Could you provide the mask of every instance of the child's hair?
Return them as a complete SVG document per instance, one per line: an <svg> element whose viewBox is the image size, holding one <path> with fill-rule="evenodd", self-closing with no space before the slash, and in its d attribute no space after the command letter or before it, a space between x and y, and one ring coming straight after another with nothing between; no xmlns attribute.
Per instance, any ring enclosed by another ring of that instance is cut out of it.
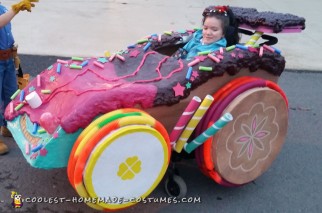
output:
<svg viewBox="0 0 322 213"><path fill-rule="evenodd" d="M221 20L224 35L227 41L227 46L230 46L239 43L240 38L238 34L238 24L232 11L228 6L210 6L204 9L202 16L203 14L202 24L204 24L206 18L209 17L215 17L220 20Z"/></svg>

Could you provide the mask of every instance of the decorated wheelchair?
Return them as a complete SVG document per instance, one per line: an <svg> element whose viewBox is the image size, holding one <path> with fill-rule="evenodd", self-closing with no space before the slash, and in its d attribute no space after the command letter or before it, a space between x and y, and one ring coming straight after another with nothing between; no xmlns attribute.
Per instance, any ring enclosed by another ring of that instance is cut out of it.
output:
<svg viewBox="0 0 322 213"><path fill-rule="evenodd" d="M243 185L255 180L269 168L281 149L286 136L288 123L288 105L287 98L283 91L277 84L278 79L285 67L285 61L280 50L273 46L278 41L270 33L299 32L305 28L305 19L294 15L259 11L249 8L232 8L239 23L241 33L250 35L249 41L243 44L238 44L213 52L202 52L190 61L178 60L170 56L187 42L195 30L168 31L161 34L150 35L129 46L123 51L97 58L87 58L73 57L69 60L59 60L38 75L22 90L18 90L12 97L12 101L6 109L5 116L8 121L8 126L25 158L33 167L48 169L66 167L69 181L80 197L98 200L86 203L94 209L105 211L122 209L134 205L151 193L164 177L170 163L169 173L165 179L166 192L171 196L183 197L188 189L175 167L174 156L178 157L184 152L193 154L201 171L220 185L232 187ZM123 202L114 203L107 200L111 197L123 198ZM260 39L264 39L263 43L257 44Z"/></svg>

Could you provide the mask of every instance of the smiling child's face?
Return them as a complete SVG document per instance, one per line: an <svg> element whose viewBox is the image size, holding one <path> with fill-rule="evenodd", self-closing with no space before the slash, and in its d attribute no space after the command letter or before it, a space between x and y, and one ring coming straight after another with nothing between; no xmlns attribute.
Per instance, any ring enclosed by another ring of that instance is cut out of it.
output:
<svg viewBox="0 0 322 213"><path fill-rule="evenodd" d="M219 19L215 17L206 17L205 22L204 20L202 35L203 33L203 43L206 44L210 44L215 42L219 40L224 36L223 34L222 21Z"/></svg>

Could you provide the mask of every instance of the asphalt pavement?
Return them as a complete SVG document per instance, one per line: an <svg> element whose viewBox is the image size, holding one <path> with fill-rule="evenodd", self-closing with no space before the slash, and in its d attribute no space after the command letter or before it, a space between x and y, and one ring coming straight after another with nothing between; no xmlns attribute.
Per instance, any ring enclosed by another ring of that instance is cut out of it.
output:
<svg viewBox="0 0 322 213"><path fill-rule="evenodd" d="M297 0L271 1L261 1L239 0L224 1L218 0L215 4L228 4L234 6L254 7L261 11L266 10L278 12L292 13L306 18L307 28L300 34L278 34L279 42L276 46L281 50L287 61L286 68L280 79L279 84L285 92L289 100L289 124L287 137L281 152L269 170L252 183L236 188L228 188L220 186L200 172L194 160L185 160L179 163L180 172L188 187L187 197L200 198L201 202L191 203L154 203L140 204L120 212L128 213L141 212L251 212L322 212L322 184L322 141L321 125L322 105L321 89L322 75L322 63L319 52L322 46L319 42L322 28L318 27L322 16L319 11L322 6L322 1L315 0L308 2ZM148 0L127 1L123 0L95 0L91 1L75 0L42 0L31 13L21 13L13 20L13 28L16 40L19 43L23 70L33 77L60 58L75 56L101 56L105 50L117 51L148 34L162 32L169 29L187 29L200 25L200 15L203 8L215 2L206 0L194 1L180 1L166 0L162 1ZM67 180L66 169L45 170L32 168L25 160L13 139L3 138L11 150L7 155L0 156L0 212L15 212L50 213L54 212L85 213L97 212L82 203L65 202L56 204L51 204L43 202L25 203L21 209L13 209L11 205L11 191L16 191L24 197L40 197L75 198L77 194ZM156 198L167 197L162 182L150 196ZM8 6L17 1L8 0L2 3Z"/></svg>

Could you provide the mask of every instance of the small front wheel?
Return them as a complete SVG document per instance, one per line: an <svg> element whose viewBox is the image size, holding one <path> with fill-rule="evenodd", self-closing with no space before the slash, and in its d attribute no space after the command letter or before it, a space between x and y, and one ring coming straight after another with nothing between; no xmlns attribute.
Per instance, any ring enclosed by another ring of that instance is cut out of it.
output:
<svg viewBox="0 0 322 213"><path fill-rule="evenodd" d="M165 190L168 195L173 197L180 198L185 197L187 193L187 186L185 182L181 177L177 175L173 175L173 176L168 177L165 182Z"/></svg>

